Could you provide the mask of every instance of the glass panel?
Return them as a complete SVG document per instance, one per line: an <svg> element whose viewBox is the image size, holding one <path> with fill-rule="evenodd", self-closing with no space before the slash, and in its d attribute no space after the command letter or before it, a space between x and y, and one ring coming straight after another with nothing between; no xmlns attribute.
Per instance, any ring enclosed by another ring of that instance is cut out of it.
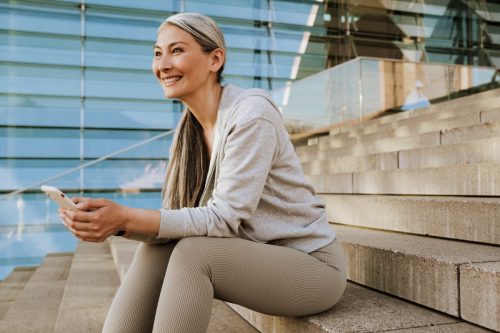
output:
<svg viewBox="0 0 500 333"><path fill-rule="evenodd" d="M150 189L156 190L160 189L163 184L166 170L166 160L149 160L107 160L94 166L89 167L84 169L84 176L83 189L101 190L118 189L140 188L141 190ZM166 156L161 157L166 158Z"/></svg>
<svg viewBox="0 0 500 333"><path fill-rule="evenodd" d="M49 159L45 160L35 159L12 159L0 159L0 179L3 179L0 183L0 191L12 191L29 186L33 184L69 169L79 166L81 162L77 159ZM75 173L61 178L54 182L54 186L68 188L78 188L80 184L80 173Z"/></svg>
<svg viewBox="0 0 500 333"><path fill-rule="evenodd" d="M151 71L137 71L125 70L103 69L87 69L85 73L85 87L86 95L90 97L133 98L141 99L164 100L163 92L157 80L154 76Z"/></svg>
<svg viewBox="0 0 500 333"><path fill-rule="evenodd" d="M104 40L93 38L89 38L85 44L85 62L87 66L94 67L120 68L127 69L134 69L138 70L151 71L152 53L152 48L153 42L144 42L117 40ZM153 34L150 38L154 38Z"/></svg>
<svg viewBox="0 0 500 333"><path fill-rule="evenodd" d="M495 74L495 69L484 67L460 66L418 63L360 58L359 58L301 80L288 84L284 87L273 91L273 98L282 108L286 126L290 132L295 133L343 122L347 120L356 119L385 110L411 110L429 106L433 101L451 97L454 93L474 88L488 89ZM496 78L496 82L500 82L500 78Z"/></svg>
<svg viewBox="0 0 500 333"><path fill-rule="evenodd" d="M0 93L19 94L45 95L62 96L80 96L80 69L77 67L56 67L41 65L22 64L4 63L0 63Z"/></svg>
<svg viewBox="0 0 500 333"><path fill-rule="evenodd" d="M0 29L40 33L50 33L59 34L62 32L67 35L80 35L80 16L79 9L74 6L59 6L53 3L45 3L42 8L36 4L21 4L18 2L9 2L9 5L0 5Z"/></svg>
<svg viewBox="0 0 500 333"><path fill-rule="evenodd" d="M111 12L99 10L99 7L89 7L86 17L86 34L90 37L103 37L115 39L122 39L125 37L130 40L147 41L153 42L155 38L157 28L163 20L158 13L155 17L139 16L135 13L131 13L116 11Z"/></svg>
<svg viewBox="0 0 500 333"><path fill-rule="evenodd" d="M54 158L78 158L80 150L80 130L59 129L23 128L0 128L0 158L43 158L47 157Z"/></svg>
<svg viewBox="0 0 500 333"><path fill-rule="evenodd" d="M15 126L47 126L52 127L65 126L78 127L80 122L80 98L74 97L48 97L32 95L18 95L8 94L6 95L0 94L0 125Z"/></svg>
<svg viewBox="0 0 500 333"><path fill-rule="evenodd" d="M80 46L81 42L79 37L50 36L44 35L39 35L10 31L0 31L0 61L13 62L25 62L35 64L65 65L76 66L80 66Z"/></svg>
<svg viewBox="0 0 500 333"><path fill-rule="evenodd" d="M85 3L100 6L113 6L123 8L128 8L135 9L167 11L169 12L178 10L179 6L178 1L172 0L152 0L144 1L122 0L85 0Z"/></svg>
<svg viewBox="0 0 500 333"><path fill-rule="evenodd" d="M182 108L181 104L166 100L160 101L112 99L103 99L89 98L85 100L85 127L100 128L119 128L142 129L170 129L175 127L180 119Z"/></svg>
<svg viewBox="0 0 500 333"><path fill-rule="evenodd" d="M85 130L83 134L84 136L84 156L87 158L97 158L132 145L138 142L145 140L161 133L156 131L138 131L110 130ZM171 143L170 137L155 141L149 144L120 155L121 157L134 158L164 158L168 157L168 150Z"/></svg>

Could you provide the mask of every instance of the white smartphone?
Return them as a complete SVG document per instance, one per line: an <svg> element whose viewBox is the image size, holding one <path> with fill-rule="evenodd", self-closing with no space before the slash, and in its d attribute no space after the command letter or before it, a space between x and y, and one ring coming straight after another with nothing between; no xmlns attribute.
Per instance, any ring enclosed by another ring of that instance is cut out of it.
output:
<svg viewBox="0 0 500 333"><path fill-rule="evenodd" d="M65 208L73 210L81 210L77 208L75 203L68 198L62 191L55 187L46 185L42 185L40 189L44 192L62 208Z"/></svg>

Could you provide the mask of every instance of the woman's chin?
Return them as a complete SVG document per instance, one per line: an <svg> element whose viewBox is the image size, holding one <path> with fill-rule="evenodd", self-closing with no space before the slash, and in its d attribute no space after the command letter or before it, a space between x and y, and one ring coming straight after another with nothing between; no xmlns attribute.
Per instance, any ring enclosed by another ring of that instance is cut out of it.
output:
<svg viewBox="0 0 500 333"><path fill-rule="evenodd" d="M167 89L169 90L165 89L164 90L164 96L169 99L174 99L178 97L178 94L173 90Z"/></svg>

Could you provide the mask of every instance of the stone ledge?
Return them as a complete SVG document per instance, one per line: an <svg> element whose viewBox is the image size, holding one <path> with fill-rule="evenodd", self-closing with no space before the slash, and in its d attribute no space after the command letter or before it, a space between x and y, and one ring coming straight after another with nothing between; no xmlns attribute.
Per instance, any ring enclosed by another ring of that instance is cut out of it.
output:
<svg viewBox="0 0 500 333"><path fill-rule="evenodd" d="M459 299L459 269L461 265L489 261L500 261L500 247L397 233L336 225L332 225L343 245L348 267L348 278L353 281L417 303L459 317L459 306L467 306L468 299Z"/></svg>
<svg viewBox="0 0 500 333"><path fill-rule="evenodd" d="M419 196L364 195L324 194L319 196L325 203L330 222L348 225L364 227L456 239L500 245L500 228L497 227L500 220L500 198L494 197L485 198L467 197Z"/></svg>

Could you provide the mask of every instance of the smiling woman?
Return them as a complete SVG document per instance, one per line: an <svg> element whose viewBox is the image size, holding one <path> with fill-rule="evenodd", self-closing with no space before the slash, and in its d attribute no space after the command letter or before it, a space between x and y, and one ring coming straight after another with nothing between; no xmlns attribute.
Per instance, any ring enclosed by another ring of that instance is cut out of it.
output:
<svg viewBox="0 0 500 333"><path fill-rule="evenodd" d="M267 93L260 89L245 90L232 85L221 85L226 52L223 34L213 19L200 14L182 13L170 17L159 27L153 51L152 69L164 92L165 97L181 101L186 106L173 141L163 189L163 207L157 210L148 210L126 207L105 199L73 198L82 212L62 210L61 215L67 227L81 240L101 242L121 229L124 237L140 241L132 263L116 295L105 321L103 332L206 332L209 323L213 298L235 303L265 314L283 316L303 316L325 311L339 302L346 285L346 271L344 254L333 229L329 226L324 205L316 196L313 188L305 178L279 111Z"/></svg>

